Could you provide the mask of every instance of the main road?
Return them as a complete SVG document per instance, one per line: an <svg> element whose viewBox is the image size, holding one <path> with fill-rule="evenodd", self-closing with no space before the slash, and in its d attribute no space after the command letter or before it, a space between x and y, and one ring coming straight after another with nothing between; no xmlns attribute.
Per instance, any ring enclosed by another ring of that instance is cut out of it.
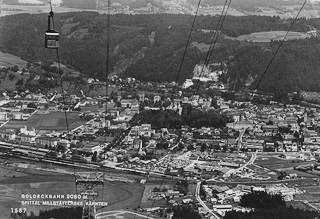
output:
<svg viewBox="0 0 320 219"><path fill-rule="evenodd" d="M200 196L200 192L201 182L200 180L197 184L196 189L196 198L197 200L204 209L217 219L220 219L220 217L208 207L207 206L201 199Z"/></svg>

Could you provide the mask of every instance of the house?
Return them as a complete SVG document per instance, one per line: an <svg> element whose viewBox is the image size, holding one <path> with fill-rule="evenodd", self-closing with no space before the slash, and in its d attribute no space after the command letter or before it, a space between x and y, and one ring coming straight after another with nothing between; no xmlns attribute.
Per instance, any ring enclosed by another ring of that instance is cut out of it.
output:
<svg viewBox="0 0 320 219"><path fill-rule="evenodd" d="M296 142L288 141L289 140L285 141L287 140L283 141L283 143L287 152L293 152L298 151L298 146Z"/></svg>
<svg viewBox="0 0 320 219"><path fill-rule="evenodd" d="M160 101L161 99L162 98L158 95L155 95L154 97L154 101L153 99L154 103L155 103Z"/></svg>
<svg viewBox="0 0 320 219"><path fill-rule="evenodd" d="M122 99L120 103L121 103L121 107L126 108L132 108L139 107L139 103L138 100L134 99Z"/></svg>
<svg viewBox="0 0 320 219"><path fill-rule="evenodd" d="M240 164L236 163L225 162L221 162L220 164L221 166L225 166L231 168L236 168L240 167Z"/></svg>
<svg viewBox="0 0 320 219"><path fill-rule="evenodd" d="M59 108L57 104L53 103L48 103L48 110L51 111L59 111Z"/></svg>
<svg viewBox="0 0 320 219"><path fill-rule="evenodd" d="M131 136L141 136L150 137L155 134L155 130L153 129L151 129L151 124L143 124L140 126L135 126L131 128L130 133Z"/></svg>
<svg viewBox="0 0 320 219"><path fill-rule="evenodd" d="M77 150L80 152L86 153L90 153L90 154L95 152L99 153L103 151L103 147L100 142L90 142L83 147Z"/></svg>
<svg viewBox="0 0 320 219"><path fill-rule="evenodd" d="M91 105L98 105L99 101L96 99L94 99L90 97L86 97L85 103Z"/></svg>
<svg viewBox="0 0 320 219"><path fill-rule="evenodd" d="M20 133L23 134L32 136L36 136L36 132L35 128L28 129L27 126L23 126L25 127L20 128Z"/></svg>
<svg viewBox="0 0 320 219"><path fill-rule="evenodd" d="M26 134L23 133L19 134L19 135L21 142L31 143L35 143L36 141L36 136L34 135Z"/></svg>
<svg viewBox="0 0 320 219"><path fill-rule="evenodd" d="M133 146L135 149L139 149L139 151L142 147L142 143L143 143L141 139L137 138L133 140Z"/></svg>
<svg viewBox="0 0 320 219"><path fill-rule="evenodd" d="M247 145L246 149L248 149L250 151L254 151L263 152L264 147L262 146L264 145Z"/></svg>
<svg viewBox="0 0 320 219"><path fill-rule="evenodd" d="M178 191L168 190L165 195L167 197L173 196L174 197L179 197L180 196L180 192Z"/></svg>
<svg viewBox="0 0 320 219"><path fill-rule="evenodd" d="M58 141L58 145L59 144L67 150L70 149L70 144L71 142L69 140L65 139L60 139L62 140Z"/></svg>
<svg viewBox="0 0 320 219"><path fill-rule="evenodd" d="M14 112L10 113L9 117L14 120L22 120L23 118L23 114L20 112Z"/></svg>
<svg viewBox="0 0 320 219"><path fill-rule="evenodd" d="M0 120L7 120L8 119L8 115L7 112L0 112Z"/></svg>
<svg viewBox="0 0 320 219"><path fill-rule="evenodd" d="M108 109L106 115L115 116L113 117L117 117L121 114L120 113L118 109Z"/></svg>
<svg viewBox="0 0 320 219"><path fill-rule="evenodd" d="M263 125L261 128L264 132L269 134L271 135L276 134L278 130L278 126L274 125Z"/></svg>
<svg viewBox="0 0 320 219"><path fill-rule="evenodd" d="M153 133L154 134L155 134L155 130L151 129L151 124L142 124L140 127L139 132L138 130L138 135L140 136L151 137Z"/></svg>
<svg viewBox="0 0 320 219"><path fill-rule="evenodd" d="M60 138L45 136L41 136L37 138L36 137L36 142L37 144L45 146L45 145L49 146L53 146L56 147L58 143L59 139Z"/></svg>
<svg viewBox="0 0 320 219"><path fill-rule="evenodd" d="M4 129L6 130L1 130L0 133L1 138L8 140L15 140L16 138L16 131L12 129Z"/></svg>

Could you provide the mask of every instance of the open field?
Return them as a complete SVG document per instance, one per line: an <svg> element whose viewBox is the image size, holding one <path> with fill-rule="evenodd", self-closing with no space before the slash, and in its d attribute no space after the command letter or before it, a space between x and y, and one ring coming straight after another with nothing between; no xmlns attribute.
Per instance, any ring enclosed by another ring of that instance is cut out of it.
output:
<svg viewBox="0 0 320 219"><path fill-rule="evenodd" d="M299 208L299 209L310 210L315 210L312 208L300 201L286 201L286 205L287 207L291 206L296 209Z"/></svg>
<svg viewBox="0 0 320 219"><path fill-rule="evenodd" d="M249 35L242 35L236 38L232 38L240 41L244 41L263 42L269 42L272 40L276 40L281 41L284 37L286 33L286 31L271 31L267 32L259 32L253 33ZM307 34L300 32L292 32L292 31L287 35L286 40L300 39L304 39L311 36Z"/></svg>
<svg viewBox="0 0 320 219"><path fill-rule="evenodd" d="M316 163L313 161L304 161L296 159L281 159L277 157L264 156L262 157L260 156L254 163L262 167L268 168L268 169L281 171L281 169L292 169L293 171L294 167L295 167L303 165L308 165Z"/></svg>
<svg viewBox="0 0 320 219"><path fill-rule="evenodd" d="M263 166L266 165L268 165L276 163L286 163L289 161L287 160L281 159L276 157L268 156L260 156L255 160L255 164Z"/></svg>
<svg viewBox="0 0 320 219"><path fill-rule="evenodd" d="M26 64L27 62L18 57L8 53L4 53L0 51L0 66L5 66L10 67L16 65L18 66L20 70L26 67Z"/></svg>
<svg viewBox="0 0 320 219"><path fill-rule="evenodd" d="M203 53L208 52L208 51L210 47L210 45L204 43L192 42L191 45L192 47L196 47Z"/></svg>
<svg viewBox="0 0 320 219"><path fill-rule="evenodd" d="M286 170L293 170L295 166L296 167L303 165L309 165L315 163L313 162L296 162L294 163L289 161L286 163L274 163L263 165L263 167L273 170L277 171Z"/></svg>
<svg viewBox="0 0 320 219"><path fill-rule="evenodd" d="M312 174L312 170L311 172L305 172L297 170L288 170L290 171L285 171L289 174L296 173L298 176L303 177L314 178L318 176L316 174Z"/></svg>
<svg viewBox="0 0 320 219"><path fill-rule="evenodd" d="M1 128L6 129L13 129L22 127L26 125L31 128L32 127L33 127L37 130L41 129L42 130L67 130L65 113L63 112L51 112L48 114L35 114L32 116L26 121L21 121L13 120L9 121L6 125ZM81 121L79 118L79 113L67 112L67 117L68 121L69 129L72 129L77 127L85 123L85 121Z"/></svg>
<svg viewBox="0 0 320 219"><path fill-rule="evenodd" d="M50 6L48 5L43 6L39 5L40 6L34 5L35 6L17 5L4 5L3 3L2 8L2 10L0 16L4 16L16 14L25 13L35 14L44 13L49 13L50 9ZM71 8L61 7L53 7L54 12L57 13L71 12L78 11L83 11L85 10Z"/></svg>
<svg viewBox="0 0 320 219"><path fill-rule="evenodd" d="M144 215L140 213L136 213L128 211L109 211L105 212L101 212L97 214L97 219L132 219L141 219L146 218L153 219L153 217L149 215Z"/></svg>
<svg viewBox="0 0 320 219"><path fill-rule="evenodd" d="M21 201L28 201L28 199L22 197L22 194L40 194L63 195L65 197L58 199L31 199L34 201L60 201L58 200L67 201L67 200L78 201L73 199L67 198L67 195L79 194L84 188L80 186L75 187L74 176L65 175L40 171L29 171L24 173L25 169L19 169L8 166L0 166L0 219L5 219L9 218L11 208L18 208L23 207L27 208L28 215L32 211L37 214L39 210L46 209L52 209L52 206L39 206L30 204L28 205L21 205ZM105 186L95 189L99 192L99 196L96 201L101 201L108 202L108 206L98 210L108 211L117 209L134 208L138 206L143 190L142 185L130 183L132 184L117 182L105 182Z"/></svg>

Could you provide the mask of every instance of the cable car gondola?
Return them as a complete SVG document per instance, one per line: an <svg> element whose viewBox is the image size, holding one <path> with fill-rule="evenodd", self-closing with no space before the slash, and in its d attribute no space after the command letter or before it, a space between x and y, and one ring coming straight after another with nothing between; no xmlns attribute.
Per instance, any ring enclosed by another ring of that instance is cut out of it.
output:
<svg viewBox="0 0 320 219"><path fill-rule="evenodd" d="M53 24L53 29L51 29L51 18L53 23L53 13L51 10L48 16L48 29L45 33L45 48L54 49L60 48L59 47L59 32L58 32L54 30L54 26Z"/></svg>

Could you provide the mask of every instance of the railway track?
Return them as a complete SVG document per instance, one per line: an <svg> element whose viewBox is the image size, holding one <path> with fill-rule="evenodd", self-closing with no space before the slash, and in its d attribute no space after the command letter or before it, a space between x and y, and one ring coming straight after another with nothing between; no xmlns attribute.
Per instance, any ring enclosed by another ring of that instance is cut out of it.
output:
<svg viewBox="0 0 320 219"><path fill-rule="evenodd" d="M10 160L14 159L18 161L23 162L27 161L29 162L43 164L47 164L65 168L69 169L71 172L78 171L86 171L90 170L106 172L111 174L115 174L124 175L139 180L144 177L147 178L147 174L140 171L128 170L124 170L116 169L96 163L89 162L70 159L66 158L46 156L46 151L50 150L39 148L33 148L29 146L25 146L17 144L13 144L5 142L0 142L0 157L7 160ZM183 179L180 177L172 177L164 175L158 175L150 173L148 180L149 183L156 183L164 177L168 183L174 183L178 180Z"/></svg>

